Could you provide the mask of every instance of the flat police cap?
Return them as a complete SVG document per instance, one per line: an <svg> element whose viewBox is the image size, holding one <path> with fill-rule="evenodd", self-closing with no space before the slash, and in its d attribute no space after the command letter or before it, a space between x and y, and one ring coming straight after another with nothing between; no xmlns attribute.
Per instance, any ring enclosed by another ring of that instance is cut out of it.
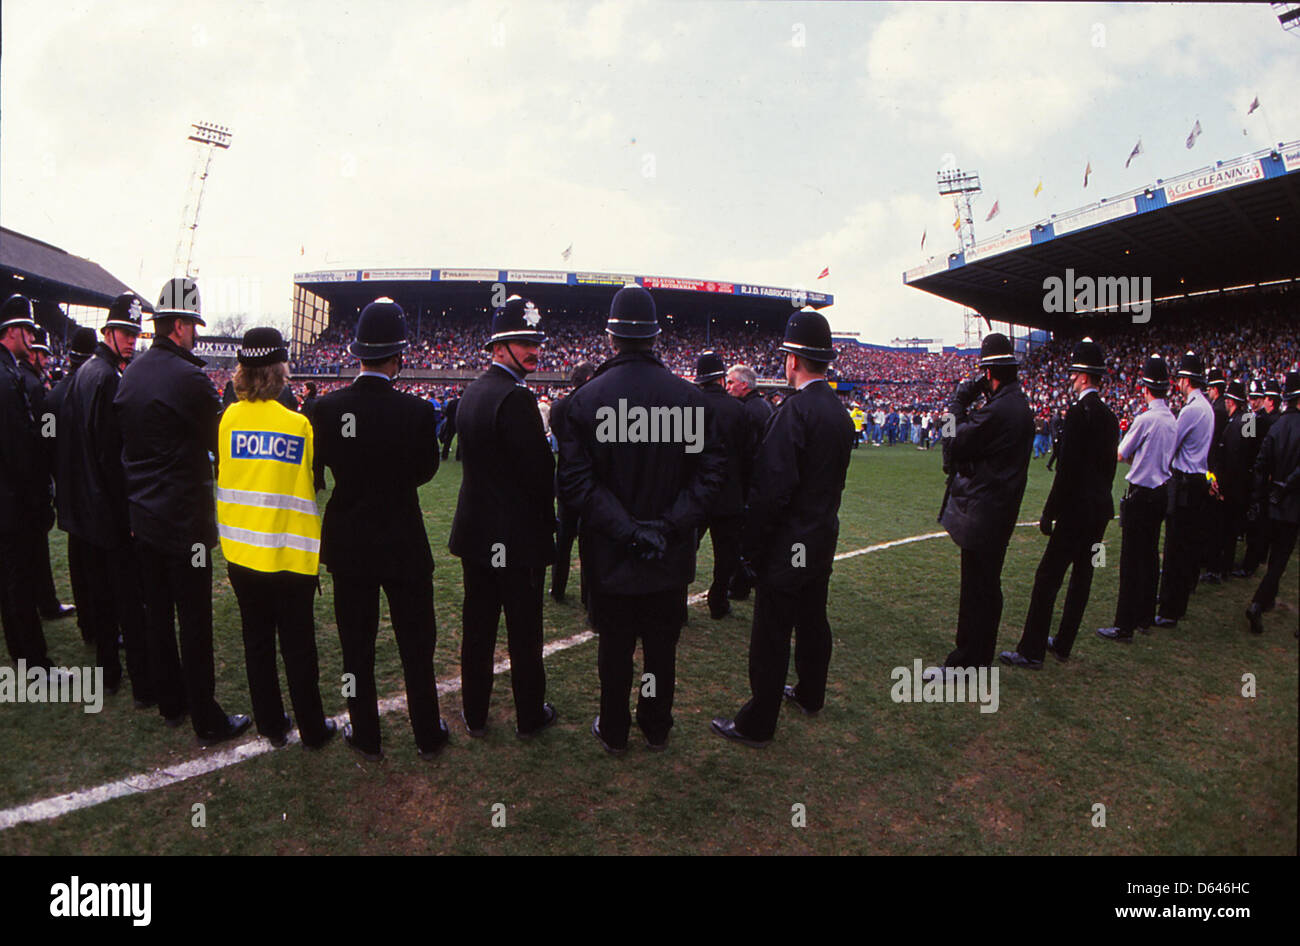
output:
<svg viewBox="0 0 1300 946"><path fill-rule="evenodd" d="M1106 371L1103 352L1101 346L1090 338L1085 337L1075 345L1072 357L1072 362L1068 370L1072 372L1081 372L1093 375L1104 375Z"/></svg>
<svg viewBox="0 0 1300 946"><path fill-rule="evenodd" d="M28 298L20 294L13 294L4 303L0 310L0 333L15 325L21 325L34 332L37 328L32 312L32 305Z"/></svg>
<svg viewBox="0 0 1300 946"><path fill-rule="evenodd" d="M35 350L41 351L48 355L53 355L48 345L48 334L45 329L37 327L35 334L35 339L30 347Z"/></svg>
<svg viewBox="0 0 1300 946"><path fill-rule="evenodd" d="M265 366L288 361L288 351L281 333L275 327L254 327L245 333L237 353L237 359L240 365L251 367Z"/></svg>
<svg viewBox="0 0 1300 946"><path fill-rule="evenodd" d="M1144 365L1140 380L1144 385L1154 388L1167 388L1169 381L1168 365L1159 354L1155 353L1148 358Z"/></svg>
<svg viewBox="0 0 1300 946"><path fill-rule="evenodd" d="M358 318L355 339L349 346L349 352L363 361L383 361L404 351L409 344L404 313L400 306L389 297L380 297L365 307Z"/></svg>
<svg viewBox="0 0 1300 946"><path fill-rule="evenodd" d="M1300 371L1291 371L1287 373L1285 382L1284 399L1289 400L1300 398Z"/></svg>
<svg viewBox="0 0 1300 946"><path fill-rule="evenodd" d="M704 351L697 359L695 382L701 383L724 377L726 370L722 358L713 351Z"/></svg>
<svg viewBox="0 0 1300 946"><path fill-rule="evenodd" d="M779 346L778 350L806 358L814 362L829 363L837 356L832 344L830 325L825 316L811 307L806 307L791 316L787 322L783 343Z"/></svg>
<svg viewBox="0 0 1300 946"><path fill-rule="evenodd" d="M1246 401L1246 390L1245 385L1239 378L1228 384L1225 396L1229 399L1236 401L1240 403Z"/></svg>
<svg viewBox="0 0 1300 946"><path fill-rule="evenodd" d="M646 339L656 337L661 331L657 317L657 311L653 298L647 289L638 285L627 285L620 289L613 298L606 326L607 333L615 337L633 339Z"/></svg>
<svg viewBox="0 0 1300 946"><path fill-rule="evenodd" d="M199 291L196 281L189 276L173 278L164 285L160 293L156 309L150 317L154 320L170 318L184 318L195 321L198 325L207 326L201 315L201 303Z"/></svg>
<svg viewBox="0 0 1300 946"><path fill-rule="evenodd" d="M119 295L110 306L107 319L101 328L101 332L105 332L111 328L117 328L138 333L142 330L143 313L147 304L138 296L130 291Z"/></svg>
<svg viewBox="0 0 1300 946"><path fill-rule="evenodd" d="M545 335L540 326L541 314L533 302L513 294L506 301L505 305L494 310L492 321L492 333L484 348L489 350L496 342L509 341L521 341L541 344L545 339Z"/></svg>
<svg viewBox="0 0 1300 946"><path fill-rule="evenodd" d="M1217 367L1212 367L1206 375L1206 383L1207 387L1213 387L1217 386L1225 389L1227 382L1223 370Z"/></svg>
<svg viewBox="0 0 1300 946"><path fill-rule="evenodd" d="M1189 349L1181 358L1177 376L1181 378L1188 378L1200 381L1204 376L1204 364L1201 358Z"/></svg>
<svg viewBox="0 0 1300 946"><path fill-rule="evenodd" d="M1015 356L1013 346L1009 338L1005 334L995 332L985 336L981 343L979 367L1012 366L1020 364Z"/></svg>

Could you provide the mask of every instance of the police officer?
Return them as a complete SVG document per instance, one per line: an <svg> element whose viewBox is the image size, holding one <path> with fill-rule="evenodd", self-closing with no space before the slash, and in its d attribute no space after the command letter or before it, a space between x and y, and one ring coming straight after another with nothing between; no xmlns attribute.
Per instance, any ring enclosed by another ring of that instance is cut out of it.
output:
<svg viewBox="0 0 1300 946"><path fill-rule="evenodd" d="M1198 574L1199 561L1209 521L1208 454L1213 441L1214 421L1213 411L1201 389L1204 382L1204 366L1199 356L1190 350L1181 357L1176 383L1186 400L1178 415L1174 450L1171 462L1164 558L1157 615L1154 621L1155 627L1172 627L1183 617Z"/></svg>
<svg viewBox="0 0 1300 946"><path fill-rule="evenodd" d="M40 436L40 417L30 395L21 364L27 357L37 329L29 299L14 293L0 307L0 491L0 620L11 660L25 660L29 667L51 667L36 599L37 548L42 532L42 503L48 504L48 485L42 477L44 445Z"/></svg>
<svg viewBox="0 0 1300 946"><path fill-rule="evenodd" d="M824 376L835 355L828 322L822 314L807 307L789 318L782 345L787 383L794 389L770 424L757 459L745 525L745 541L757 577L749 656L750 699L733 718L714 717L710 728L720 736L758 749L768 744L774 735L783 696L807 715L815 715L824 705L832 638L826 611L829 583L838 535L838 511L855 436L854 425ZM795 635L796 684L787 686L791 633Z"/></svg>
<svg viewBox="0 0 1300 946"><path fill-rule="evenodd" d="M695 381L706 397L717 434L722 440L727 457L727 478L721 493L700 530L701 541L706 530L711 534L714 558L713 581L708 591L707 600L711 618L719 620L729 615L728 590L733 576L739 568L741 538L747 492L757 444L753 439L753 426L742 403L727 392L721 383L726 371L722 358L710 350L698 356Z"/></svg>
<svg viewBox="0 0 1300 946"><path fill-rule="evenodd" d="M538 368L539 347L545 338L538 309L531 301L514 295L493 313L491 336L485 346L493 358L490 367L463 392L456 415L464 468L448 549L462 560L464 598L461 661L463 721L471 737L485 736L493 679L493 661L500 617L505 612L518 737L532 738L557 720L555 708L545 701L542 625L545 572L555 557L554 461L534 395L524 384L524 378Z"/></svg>
<svg viewBox="0 0 1300 946"><path fill-rule="evenodd" d="M1205 395L1212 409L1214 422L1211 444L1207 460L1209 488L1209 498L1206 505L1206 522L1203 546L1200 559L1205 568L1198 579L1208 584L1220 584L1224 576L1218 558L1226 512L1221 491L1217 485L1221 467L1220 447L1224 430L1228 421L1228 415L1225 396L1227 381L1223 371L1213 366L1206 374Z"/></svg>
<svg viewBox="0 0 1300 946"><path fill-rule="evenodd" d="M192 353L203 320L198 286L190 277L177 277L164 285L152 316L155 331L153 345L126 368L113 401L121 433L130 529L136 541L145 600L151 667L160 712L170 726L179 726L187 711L200 744L211 745L237 737L252 723L244 714L227 715L216 700L212 628L212 550L217 543L211 455L216 448L219 400L200 359ZM178 655L174 618L180 621L180 649Z"/></svg>
<svg viewBox="0 0 1300 946"><path fill-rule="evenodd" d="M755 456L763 440L769 422L774 412L773 405L757 390L757 376L753 368L743 364L732 365L727 374L727 391L743 405L750 427L749 437ZM747 600L752 589L748 576L751 572L743 545L743 535L742 531L741 566L737 567L733 575L729 597L733 600ZM747 502L750 483L746 482L745 486Z"/></svg>
<svg viewBox="0 0 1300 946"><path fill-rule="evenodd" d="M65 434L63 412L67 392L77 371L93 354L96 343L95 330L82 325L72 334L67 354L70 371L54 384L46 398L46 409L58 419L57 437ZM85 644L95 647L92 617L87 614L88 590L86 583L86 564L79 548L69 533L67 547L68 570L79 630ZM71 488L64 471L60 470L59 453L62 441L57 439L53 472L55 479L56 511L63 491Z"/></svg>
<svg viewBox="0 0 1300 946"><path fill-rule="evenodd" d="M559 499L557 486L556 516L557 520L556 541L557 547L556 558L553 565L550 594L554 601L560 602L564 600L571 564L572 547L578 531L578 513ZM595 375L596 366L592 362L584 361L575 365L570 378L574 386L569 395L556 401L551 410L551 429L557 443L562 440L571 396ZM580 600L585 607L587 600L586 581L580 572Z"/></svg>
<svg viewBox="0 0 1300 946"><path fill-rule="evenodd" d="M1253 577L1260 563L1266 561L1271 544L1272 522L1266 508L1252 499L1247 508L1246 546L1241 567L1234 575L1241 577ZM1275 379L1264 377L1255 379L1251 389L1251 406L1255 416L1254 436L1261 445L1278 416L1278 409L1280 405L1280 390Z"/></svg>
<svg viewBox="0 0 1300 946"><path fill-rule="evenodd" d="M439 713L433 662L436 640L432 574L434 566L420 507L418 488L434 476L438 467L435 408L424 399L397 391L393 385L409 343L403 310L391 298L381 297L363 308L349 352L360 360L361 369L352 385L319 398L314 413L317 484L328 466L336 482L323 517L321 558L333 576L335 613L343 654L344 671L355 681L355 694L348 696L350 722L343 731L348 745L371 762L382 758L374 664L381 587L387 597L404 673L408 710L419 756L432 761L449 740L448 728Z"/></svg>
<svg viewBox="0 0 1300 946"><path fill-rule="evenodd" d="M1262 634L1262 614L1274 606L1279 583L1295 547L1300 526L1300 371L1291 371L1286 377L1284 398L1287 406L1274 420L1260 448L1254 469L1254 500L1260 507L1259 516L1267 515L1270 521L1270 542L1267 572L1258 587L1246 612L1251 631Z"/></svg>
<svg viewBox="0 0 1300 946"><path fill-rule="evenodd" d="M116 690L122 676L118 638L126 650L126 664L137 709L156 705L157 693L151 669L139 563L131 538L126 481L122 457L122 434L113 405L125 367L133 358L147 303L129 291L114 299L91 356L72 376L61 414L56 465L59 525L68 533L69 563L80 562L85 574L89 628L97 653L97 663L105 669L105 686Z"/></svg>
<svg viewBox="0 0 1300 946"><path fill-rule="evenodd" d="M695 574L696 532L722 488L726 467L725 452L708 427L707 400L697 387L673 375L653 352L654 339L660 332L654 300L644 287L630 285L619 290L612 300L606 331L616 354L599 366L593 379L573 394L560 445L559 488L561 501L578 511L582 559L588 579L589 618L599 637L600 710L591 731L610 754L625 752L632 718L627 707L637 638L642 640L645 673L635 714L649 749L665 749L672 724L676 644L686 617L687 589Z"/></svg>
<svg viewBox="0 0 1300 946"><path fill-rule="evenodd" d="M961 551L961 587L955 649L945 658L945 667L980 667L992 663L1003 603L1000 574L1026 485L1035 427L1034 417L1018 381L1018 363L1010 339L1000 333L991 333L982 340L980 363L984 377L959 383L948 409L956 422L955 436L944 439L944 469L952 477L940 520ZM988 395L987 403L977 409L972 406L982 393Z"/></svg>
<svg viewBox="0 0 1300 946"><path fill-rule="evenodd" d="M1224 509L1214 565L1226 579L1235 571L1237 542L1246 527L1246 511L1253 485L1253 467L1262 440L1256 434L1254 414L1245 408L1246 394L1244 383L1239 378L1228 385L1224 400L1228 421L1220 437L1217 483Z"/></svg>
<svg viewBox="0 0 1300 946"><path fill-rule="evenodd" d="M1169 380L1167 364L1157 353L1146 360L1139 382L1147 406L1134 420L1120 443L1117 453L1118 460L1130 463L1132 467L1126 477L1129 487L1121 502L1120 523L1122 534L1119 586L1114 625L1096 630L1102 638L1123 643L1132 641L1135 630L1146 631L1154 621L1160 561L1159 544L1161 524L1166 514L1170 465L1177 433L1177 423L1166 402Z"/></svg>
<svg viewBox="0 0 1300 946"><path fill-rule="evenodd" d="M1118 422L1113 412L1102 401L1097 387L1106 370L1101 346L1086 337L1075 346L1068 375L1075 400L1066 414L1054 480L1040 520L1040 530L1050 537L1036 573L1022 638L1015 651L1002 652L1000 659L1006 665L1039 668L1048 649L1060 660L1067 661L1084 614L1091 587L1095 550L1114 514L1112 488L1119 439ZM1067 567L1072 569L1058 634L1053 638L1048 635L1054 603Z"/></svg>

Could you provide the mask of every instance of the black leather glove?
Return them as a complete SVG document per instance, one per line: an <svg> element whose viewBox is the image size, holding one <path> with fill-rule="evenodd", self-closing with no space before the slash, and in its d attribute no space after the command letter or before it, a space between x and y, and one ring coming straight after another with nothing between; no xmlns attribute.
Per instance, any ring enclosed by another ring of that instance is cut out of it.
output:
<svg viewBox="0 0 1300 946"><path fill-rule="evenodd" d="M983 392L985 382L981 379L966 379L958 384L954 397L954 402L967 409L976 401Z"/></svg>
<svg viewBox="0 0 1300 946"><path fill-rule="evenodd" d="M664 525L662 522L637 522L634 527L632 535L632 549L643 560L659 560L663 558L667 547L667 541L662 529Z"/></svg>
<svg viewBox="0 0 1300 946"><path fill-rule="evenodd" d="M1053 531L1053 521L1045 517L1040 519L1039 526L1040 531L1043 535L1051 537Z"/></svg>

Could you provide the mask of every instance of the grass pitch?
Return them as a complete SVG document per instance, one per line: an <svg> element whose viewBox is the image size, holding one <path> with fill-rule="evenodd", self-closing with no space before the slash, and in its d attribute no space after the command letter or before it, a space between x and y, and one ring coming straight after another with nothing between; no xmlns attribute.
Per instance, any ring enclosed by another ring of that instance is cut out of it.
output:
<svg viewBox="0 0 1300 946"><path fill-rule="evenodd" d="M404 712L383 716L385 763L364 764L338 740L321 754L290 747L182 783L0 832L0 853L130 854L579 853L846 853L1293 854L1297 839L1297 564L1293 559L1263 637L1249 635L1243 613L1255 581L1199 588L1180 626L1123 646L1099 640L1091 629L1111 623L1118 581L1119 529L1113 522L1074 657L1037 672L1002 668L999 711L982 715L977 704L894 703L891 669L938 662L952 648L958 592L959 552L945 536L838 561L831 584L830 615L835 644L826 709L814 720L784 710L775 742L762 752L722 741L707 729L712 715L732 715L748 696L746 657L752 599L719 623L696 605L680 641L674 730L667 753L653 755L634 739L625 758L608 758L588 732L599 702L594 640L556 653L547 659L548 697L559 709L560 724L529 744L515 740L508 674L497 678L487 739L470 741L459 725L459 695L442 699L454 742L434 764L419 762ZM168 730L154 711L134 711L127 687L95 716L74 705L0 705L0 809L170 766L203 754L189 729ZM855 451L841 512L840 552L942 529L934 521L943 488L939 451L863 448ZM459 676L460 567L445 549L462 471L449 461L421 494L434 555L439 680ZM217 696L228 712L250 712L236 602L218 558L214 583ZM1013 540L1002 579L1006 599L998 650L1015 647L1045 537L1021 527ZM328 713L342 712L341 661L327 574L316 606L323 695ZM585 630L574 571L567 605L545 600L548 641ZM51 653L65 666L90 663L73 620L46 624ZM382 696L402 692L400 662L386 622L380 633L377 672ZM1020 520L1036 520L1052 478L1035 460ZM64 536L50 538L61 595L68 602ZM207 827L191 827L193 804L206 806ZM1243 674L1254 674L1257 696L1242 697ZM697 574L709 576L712 556L705 542ZM806 827L793 826L795 805L805 806ZM1097 804L1105 806L1106 827L1094 827ZM497 805L504 806L505 827L492 826Z"/></svg>

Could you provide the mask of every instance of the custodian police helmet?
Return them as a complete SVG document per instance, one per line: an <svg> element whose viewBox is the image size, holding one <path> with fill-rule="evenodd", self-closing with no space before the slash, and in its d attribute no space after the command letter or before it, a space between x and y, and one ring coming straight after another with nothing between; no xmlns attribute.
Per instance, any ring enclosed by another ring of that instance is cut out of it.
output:
<svg viewBox="0 0 1300 946"><path fill-rule="evenodd" d="M362 311L357 322L355 339L349 346L349 352L363 361L383 361L404 351L409 345L406 322L402 308L389 297L381 297L366 306Z"/></svg>

